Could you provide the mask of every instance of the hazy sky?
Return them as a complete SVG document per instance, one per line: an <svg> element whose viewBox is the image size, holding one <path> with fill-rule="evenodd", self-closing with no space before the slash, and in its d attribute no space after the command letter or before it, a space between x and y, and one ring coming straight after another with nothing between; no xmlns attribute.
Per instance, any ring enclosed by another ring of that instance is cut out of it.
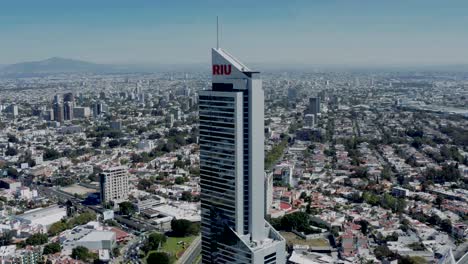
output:
<svg viewBox="0 0 468 264"><path fill-rule="evenodd" d="M54 56L79 59L102 63L189 63L208 62L210 58L210 48L216 45L216 15L220 16L222 25L221 46L246 62L262 63L367 65L408 64L443 64L468 63L468 0L312 0L296 1L292 0L270 1L219 0L215 1L192 0L188 1L92 0L0 0L0 64L43 59Z"/></svg>

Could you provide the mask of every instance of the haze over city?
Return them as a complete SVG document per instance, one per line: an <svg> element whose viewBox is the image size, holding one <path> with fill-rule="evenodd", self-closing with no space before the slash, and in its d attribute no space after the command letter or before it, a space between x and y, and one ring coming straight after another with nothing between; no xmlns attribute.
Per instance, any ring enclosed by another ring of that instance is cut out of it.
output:
<svg viewBox="0 0 468 264"><path fill-rule="evenodd" d="M448 1L431 0L427 1L287 1L199 1L53 1L4 1L0 10L0 33L2 40L0 55L0 64L7 64L44 59L57 56L101 63L174 64L205 63L211 46L215 45L215 16L219 16L221 20L221 46L241 56L244 61L251 63L324 65L417 65L468 64L468 36L466 32L468 3L462 0Z"/></svg>

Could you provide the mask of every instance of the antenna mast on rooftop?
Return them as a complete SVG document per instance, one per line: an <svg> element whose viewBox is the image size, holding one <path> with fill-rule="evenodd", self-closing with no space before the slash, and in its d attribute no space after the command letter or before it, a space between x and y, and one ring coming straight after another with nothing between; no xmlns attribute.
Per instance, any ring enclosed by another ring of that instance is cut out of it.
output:
<svg viewBox="0 0 468 264"><path fill-rule="evenodd" d="M216 46L218 50L219 48L219 18L217 15L216 20L216 38L217 44Z"/></svg>

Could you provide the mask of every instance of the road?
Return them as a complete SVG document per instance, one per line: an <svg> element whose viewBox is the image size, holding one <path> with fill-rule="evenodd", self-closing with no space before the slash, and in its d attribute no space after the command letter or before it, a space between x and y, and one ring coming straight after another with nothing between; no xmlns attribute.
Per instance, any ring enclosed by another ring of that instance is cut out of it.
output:
<svg viewBox="0 0 468 264"><path fill-rule="evenodd" d="M453 253L455 260L458 260L463 257L463 255L467 253L468 251L468 241L465 241L464 243L458 246L456 251L453 252ZM463 264L465 264L464 262Z"/></svg>
<svg viewBox="0 0 468 264"><path fill-rule="evenodd" d="M142 261L139 257L138 253L146 238L146 234L141 236L136 237L130 241L122 248L121 253L123 254L117 258L113 260L113 262L118 263L132 263L137 264L142 263Z"/></svg>
<svg viewBox="0 0 468 264"><path fill-rule="evenodd" d="M194 263L198 256L200 255L201 251L201 238L199 235L190 245L184 253L179 259L176 264L190 264Z"/></svg>

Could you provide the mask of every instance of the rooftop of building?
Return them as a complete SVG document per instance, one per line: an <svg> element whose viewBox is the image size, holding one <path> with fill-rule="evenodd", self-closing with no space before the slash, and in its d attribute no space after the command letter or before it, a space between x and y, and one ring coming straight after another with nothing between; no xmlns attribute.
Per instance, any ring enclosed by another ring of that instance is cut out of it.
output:
<svg viewBox="0 0 468 264"><path fill-rule="evenodd" d="M36 220L39 218L48 218L52 217L57 214L61 214L66 213L66 208L58 205L54 205L56 206L52 206L45 208L39 208L28 211L22 214L17 216L17 218L32 221L32 220Z"/></svg>
<svg viewBox="0 0 468 264"><path fill-rule="evenodd" d="M251 72L251 70L241 62L233 56L226 51L220 48L216 48L218 49L212 49L214 50L229 62L235 67L241 71L244 72Z"/></svg>

